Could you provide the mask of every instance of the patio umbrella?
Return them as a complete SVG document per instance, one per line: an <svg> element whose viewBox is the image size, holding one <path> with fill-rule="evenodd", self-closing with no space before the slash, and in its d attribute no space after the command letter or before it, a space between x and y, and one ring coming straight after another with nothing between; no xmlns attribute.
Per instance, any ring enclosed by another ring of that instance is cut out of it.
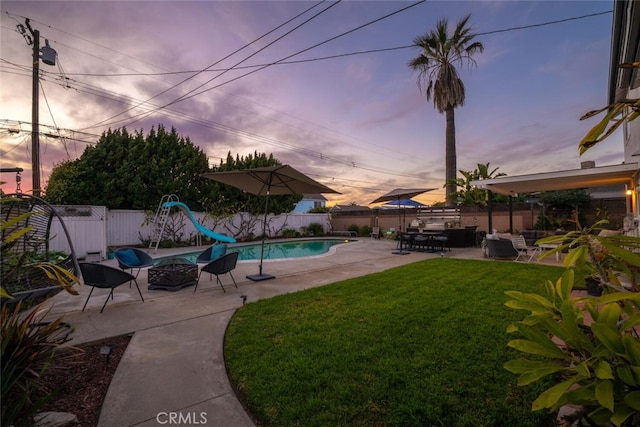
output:
<svg viewBox="0 0 640 427"><path fill-rule="evenodd" d="M288 165L273 166L204 174L202 176L240 189L259 196L267 196L263 224L263 235L259 268L259 274L246 276L249 280L257 281L271 279L276 276L262 273L263 264L264 248L266 237L266 227L268 211L268 201L270 195L288 195L310 193L332 193L341 194L336 191L319 183Z"/></svg>
<svg viewBox="0 0 640 427"><path fill-rule="evenodd" d="M410 199L420 194L430 191L434 190L436 188L408 189L404 189L400 188L394 190L379 197L370 203L376 203L396 201L397 204L400 205L400 199ZM399 209L399 232L403 231L402 230L402 214ZM404 254L409 253L402 250L401 246L399 251L391 252L397 254Z"/></svg>
<svg viewBox="0 0 640 427"><path fill-rule="evenodd" d="M410 198L408 199L404 199L394 200L387 203L382 206L384 207L391 207L408 208L412 208L427 207L427 205L411 199Z"/></svg>

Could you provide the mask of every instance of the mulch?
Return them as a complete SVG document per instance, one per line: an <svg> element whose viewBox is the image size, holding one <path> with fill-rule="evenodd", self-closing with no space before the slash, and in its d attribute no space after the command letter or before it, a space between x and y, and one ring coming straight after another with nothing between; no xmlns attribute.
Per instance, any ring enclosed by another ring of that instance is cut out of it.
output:
<svg viewBox="0 0 640 427"><path fill-rule="evenodd" d="M111 380L131 338L131 335L123 335L77 346L83 351L62 350L58 352L43 377L46 390L56 396L41 411L67 412L75 414L79 420L77 426L88 427L97 426L102 404L106 396ZM111 351L108 356L104 354L103 347L110 347Z"/></svg>

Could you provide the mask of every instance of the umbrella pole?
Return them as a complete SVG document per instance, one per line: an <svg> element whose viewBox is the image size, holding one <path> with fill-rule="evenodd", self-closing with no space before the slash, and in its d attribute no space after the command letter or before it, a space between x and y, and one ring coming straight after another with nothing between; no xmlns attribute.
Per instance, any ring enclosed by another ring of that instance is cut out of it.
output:
<svg viewBox="0 0 640 427"><path fill-rule="evenodd" d="M399 213L398 211L399 219L399 226L398 230L397 235L399 239L399 249L392 252L392 254L403 255L405 255L409 253L408 251L404 251L403 249L402 228L402 213L400 210L400 199L398 196L398 207Z"/></svg>
<svg viewBox="0 0 640 427"><path fill-rule="evenodd" d="M268 213L269 191L267 191L266 199L265 204L265 211L263 221L263 232L261 248L261 252L259 268L259 274L255 275L246 275L247 278L253 281L261 281L275 278L275 276L267 274L263 274L262 270L263 266L264 249L266 237L266 225Z"/></svg>

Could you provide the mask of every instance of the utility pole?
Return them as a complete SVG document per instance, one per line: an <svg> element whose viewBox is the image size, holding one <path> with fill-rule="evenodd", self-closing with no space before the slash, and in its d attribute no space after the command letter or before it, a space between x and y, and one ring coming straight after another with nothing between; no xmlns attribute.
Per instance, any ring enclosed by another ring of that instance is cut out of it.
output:
<svg viewBox="0 0 640 427"><path fill-rule="evenodd" d="M18 30L25 38L28 45L32 45L33 66L32 73L32 170L32 181L33 194L38 197L41 195L40 174L39 122L39 64L42 52L42 59L45 64L50 65L55 65L56 51L49 46L48 40L45 41L46 45L41 50L39 45L40 35L38 30L31 29L30 20L26 17L25 24L32 37L28 36L22 24L18 24Z"/></svg>
<svg viewBox="0 0 640 427"><path fill-rule="evenodd" d="M39 52L39 40L40 34L38 30L32 30L27 19L26 23L33 36L33 59L32 82L32 169L32 175L33 195L40 197L41 193L40 176L39 136Z"/></svg>

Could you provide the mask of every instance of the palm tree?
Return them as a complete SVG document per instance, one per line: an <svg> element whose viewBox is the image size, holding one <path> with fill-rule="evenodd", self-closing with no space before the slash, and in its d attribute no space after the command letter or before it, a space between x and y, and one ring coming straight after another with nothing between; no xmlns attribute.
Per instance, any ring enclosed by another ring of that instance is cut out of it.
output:
<svg viewBox="0 0 640 427"><path fill-rule="evenodd" d="M433 99L434 107L438 109L439 113L445 113L446 119L446 160L445 158L446 205L451 207L454 203L453 196L456 190L456 186L452 184L456 179L456 150L454 109L465 104L465 88L454 65L460 63L476 64L472 57L477 52L483 52L484 46L479 42L473 42L475 35L470 33L471 29L466 26L471 15L467 15L457 23L453 35L449 33L448 22L445 18L438 21L435 29L415 38L413 42L415 46L421 49L420 55L409 62L409 67L415 71L419 71L418 84L421 92L426 85L425 93L428 100Z"/></svg>

